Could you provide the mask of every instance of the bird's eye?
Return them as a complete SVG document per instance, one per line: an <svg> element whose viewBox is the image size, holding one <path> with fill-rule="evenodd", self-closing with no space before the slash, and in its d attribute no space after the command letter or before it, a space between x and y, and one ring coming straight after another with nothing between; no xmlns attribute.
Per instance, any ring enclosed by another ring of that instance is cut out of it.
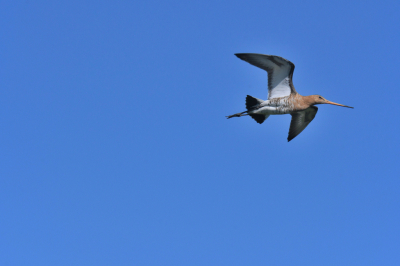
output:
<svg viewBox="0 0 400 266"><path fill-rule="evenodd" d="M319 98L319 99L323 99L320 95Z"/></svg>

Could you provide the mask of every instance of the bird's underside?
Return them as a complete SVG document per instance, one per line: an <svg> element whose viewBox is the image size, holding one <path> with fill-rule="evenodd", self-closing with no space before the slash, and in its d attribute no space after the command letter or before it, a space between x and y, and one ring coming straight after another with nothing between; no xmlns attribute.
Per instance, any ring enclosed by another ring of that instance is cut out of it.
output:
<svg viewBox="0 0 400 266"><path fill-rule="evenodd" d="M248 115L252 117L257 123L262 124L270 115L285 114L291 114L292 118L289 131L288 141L290 141L302 132L314 118L317 112L318 108L314 106L300 106L298 99L301 97L296 91L293 85L292 80L293 72L295 67L293 63L281 57L268 55L256 54L236 54L237 57L268 72L268 87L269 95L268 100L265 101L248 95L246 98L246 111L228 116L227 118L246 116Z"/></svg>
<svg viewBox="0 0 400 266"><path fill-rule="evenodd" d="M285 114L291 114L292 117L289 130L288 141L290 141L302 132L314 118L318 110L315 104L328 104L350 108L352 107L329 101L319 95L302 96L296 92L292 80L294 69L295 67L293 63L281 57L277 56L258 54L246 53L234 54L239 58L268 72L268 98L266 101L247 95L246 100L246 111L228 116L227 118L246 116L251 116L257 123L262 124L270 115Z"/></svg>
<svg viewBox="0 0 400 266"><path fill-rule="evenodd" d="M274 115L291 114L292 118L289 130L288 141L290 141L302 132L314 118L318 110L317 106L312 106L302 110L300 109L295 110L292 103L293 101L291 96L275 98L265 101L248 95L246 98L246 105L247 111L228 116L228 118L245 116L250 115L257 123L262 124L270 115Z"/></svg>

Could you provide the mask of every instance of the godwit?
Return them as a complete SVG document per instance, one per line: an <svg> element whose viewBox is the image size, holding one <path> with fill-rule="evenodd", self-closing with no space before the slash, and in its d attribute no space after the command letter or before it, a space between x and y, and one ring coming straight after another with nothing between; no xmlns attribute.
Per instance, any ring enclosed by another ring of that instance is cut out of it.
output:
<svg viewBox="0 0 400 266"><path fill-rule="evenodd" d="M314 118L318 110L315 104L330 104L350 108L352 107L332 102L327 100L319 95L302 96L296 92L292 80L295 65L291 62L283 58L278 56L249 53L237 53L237 57L251 64L267 71L268 75L268 85L269 95L266 101L247 95L246 100L246 105L247 111L227 116L227 118L238 117L249 115L258 123L261 124L271 115L286 114L291 114L292 118L287 140L290 141L302 132Z"/></svg>

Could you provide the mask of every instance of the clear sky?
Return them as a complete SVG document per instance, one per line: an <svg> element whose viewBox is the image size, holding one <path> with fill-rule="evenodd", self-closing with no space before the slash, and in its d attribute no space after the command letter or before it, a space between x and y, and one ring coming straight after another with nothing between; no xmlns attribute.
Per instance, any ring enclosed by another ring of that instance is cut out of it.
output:
<svg viewBox="0 0 400 266"><path fill-rule="evenodd" d="M0 265L319 265L400 265L400 206L399 123L400 1L394 1L97 1L24 1L0 1ZM287 139L291 115L271 116L261 126L248 117L227 120L224 116L245 110L245 98L247 94L264 99L268 97L266 72L236 58L233 53L262 53L282 56L296 64L293 81L298 92L303 95L319 94L329 100L356 107L352 109L322 104L313 122L289 144Z"/></svg>

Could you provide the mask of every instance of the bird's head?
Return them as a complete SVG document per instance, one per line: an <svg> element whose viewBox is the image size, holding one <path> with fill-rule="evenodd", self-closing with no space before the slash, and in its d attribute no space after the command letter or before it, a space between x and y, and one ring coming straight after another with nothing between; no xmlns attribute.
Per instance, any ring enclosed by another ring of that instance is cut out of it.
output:
<svg viewBox="0 0 400 266"><path fill-rule="evenodd" d="M323 104L330 104L344 107L351 108L355 108L353 107L352 107L336 103L326 100L326 99L319 95L312 95L312 102L314 102L310 105Z"/></svg>

